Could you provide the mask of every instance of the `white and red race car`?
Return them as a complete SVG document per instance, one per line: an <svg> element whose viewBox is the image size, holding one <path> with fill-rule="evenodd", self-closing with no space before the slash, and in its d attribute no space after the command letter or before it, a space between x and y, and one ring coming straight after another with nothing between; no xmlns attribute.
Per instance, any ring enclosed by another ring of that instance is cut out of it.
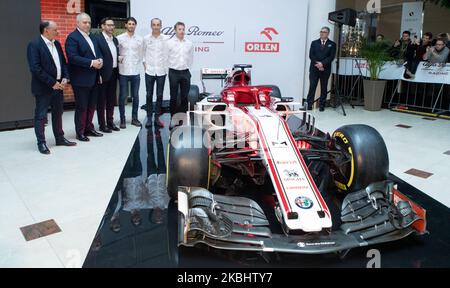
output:
<svg viewBox="0 0 450 288"><path fill-rule="evenodd" d="M279 89L275 86L252 86L249 71L252 65L235 65L225 81L225 86L220 95L209 95L200 100L198 95L190 96L190 107L184 124L172 130L167 157L167 185L169 196L178 201L179 221L179 245L192 247L202 243L219 249L316 254L347 251L353 248L401 239L413 233L420 235L426 233L426 211L402 194L388 178L389 170L388 152L381 136L374 128L364 125L349 125L339 128L331 135L316 128L314 117L303 110L301 103L293 102L293 98L281 97Z"/></svg>

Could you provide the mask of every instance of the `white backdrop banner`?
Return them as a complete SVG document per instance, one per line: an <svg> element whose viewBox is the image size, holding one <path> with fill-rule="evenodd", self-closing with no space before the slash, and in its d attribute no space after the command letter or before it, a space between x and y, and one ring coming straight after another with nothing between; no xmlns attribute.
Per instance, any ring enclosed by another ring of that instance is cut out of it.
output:
<svg viewBox="0 0 450 288"><path fill-rule="evenodd" d="M450 63L434 64L425 62L421 62L418 67L415 76L414 80L406 79L403 76L405 71L405 67L395 62L387 62L382 68L379 78L385 80L403 80L413 82L427 83L444 84L450 84ZM361 75L365 77L370 77L370 73L368 69L368 65L366 59L356 58L341 58L340 63L339 75L352 76L356 76ZM333 64L333 73L336 73L336 66Z"/></svg>
<svg viewBox="0 0 450 288"><path fill-rule="evenodd" d="M411 31L411 39L415 36L420 39L422 34L423 24L423 1L418 1L416 2L407 2L403 3L402 11L401 32L406 31Z"/></svg>
<svg viewBox="0 0 450 288"><path fill-rule="evenodd" d="M293 97L297 100L302 100L305 59L305 49L307 22L308 1L288 0L280 2L269 0L230 0L225 3L220 1L197 0L188 2L176 0L155 1L143 0L131 0L131 15L138 20L137 34L144 36L150 33L150 20L155 17L162 19L163 33L170 36L174 34L173 25L178 21L185 22L187 38L194 42L195 49L193 66L191 70L192 78L192 84L198 85L201 90L200 73L201 68L230 68L236 63L252 64L252 84L271 84L279 86L283 95ZM219 80L205 80L207 92L220 92L221 84ZM166 80L165 99L169 98L168 80ZM141 81L141 95L145 94L145 82Z"/></svg>

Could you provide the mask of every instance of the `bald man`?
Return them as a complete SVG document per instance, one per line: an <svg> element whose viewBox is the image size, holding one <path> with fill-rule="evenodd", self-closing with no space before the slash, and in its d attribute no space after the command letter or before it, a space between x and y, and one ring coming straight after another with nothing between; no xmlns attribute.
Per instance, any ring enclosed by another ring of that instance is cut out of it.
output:
<svg viewBox="0 0 450 288"><path fill-rule="evenodd" d="M71 82L75 97L76 110L75 111L75 124L77 139L84 142L91 141L87 136L100 137L104 135L95 130L92 121L96 109L99 86L101 82L100 70L103 66L103 56L94 37L91 38L90 32L91 28L91 18L87 13L82 13L77 16L77 28L68 37L65 44L66 53L68 58L69 70L71 77Z"/></svg>
<svg viewBox="0 0 450 288"><path fill-rule="evenodd" d="M56 39L58 35L58 27L56 23L52 21L44 21L40 23L40 35L30 42L27 49L27 57L32 77L31 87L36 103L34 121L35 131L37 142L39 152L43 154L51 154L46 142L45 135L45 122L49 106L51 106L53 135L54 134L57 146L75 146L76 143L68 141L64 136L62 120L63 108L63 91L69 79L66 60L60 44Z"/></svg>

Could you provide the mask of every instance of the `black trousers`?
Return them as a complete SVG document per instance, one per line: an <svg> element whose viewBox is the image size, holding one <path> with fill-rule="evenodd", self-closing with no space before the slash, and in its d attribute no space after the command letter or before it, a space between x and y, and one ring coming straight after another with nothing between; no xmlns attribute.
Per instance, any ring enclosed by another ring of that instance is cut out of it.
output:
<svg viewBox="0 0 450 288"><path fill-rule="evenodd" d="M51 106L52 120L52 125L53 133L55 137L56 141L62 140L64 136L62 125L63 103L63 91L59 90L54 90L51 94L35 95L35 103L36 101L34 120L34 127L37 140L37 143L40 144L46 143L45 134L45 124L47 117L48 107Z"/></svg>
<svg viewBox="0 0 450 288"><path fill-rule="evenodd" d="M147 117L151 117L153 110L153 101L154 87L156 82L156 100L155 115L160 115L161 113L161 109L163 98L164 87L166 78L166 75L160 76L153 76L146 74L145 73L146 87L146 95Z"/></svg>
<svg viewBox="0 0 450 288"><path fill-rule="evenodd" d="M114 107L116 103L117 99L117 88L118 72L117 68L115 68L109 80L99 85L99 89L97 105L97 113L98 123L101 129L107 126L114 126Z"/></svg>
<svg viewBox="0 0 450 288"><path fill-rule="evenodd" d="M314 68L310 70L309 78L310 84L309 92L307 97L307 101L309 106L312 106L313 103L315 98L315 92L319 81L320 79L321 88L320 105L321 107L325 107L327 95L328 81L331 74L331 69L328 69L324 71L319 71L318 69Z"/></svg>
<svg viewBox="0 0 450 288"><path fill-rule="evenodd" d="M186 112L188 108L188 96L190 88L191 78L191 73L187 70L179 70L169 69L170 96L170 112L172 116L178 112ZM178 91L180 91L180 101L181 99L180 107L177 107L177 101Z"/></svg>
<svg viewBox="0 0 450 288"><path fill-rule="evenodd" d="M78 136L84 135L86 131L94 130L94 126L92 122L94 114L96 110L99 85L96 85L92 87L85 87L73 86L73 88L75 99L75 124L76 132Z"/></svg>

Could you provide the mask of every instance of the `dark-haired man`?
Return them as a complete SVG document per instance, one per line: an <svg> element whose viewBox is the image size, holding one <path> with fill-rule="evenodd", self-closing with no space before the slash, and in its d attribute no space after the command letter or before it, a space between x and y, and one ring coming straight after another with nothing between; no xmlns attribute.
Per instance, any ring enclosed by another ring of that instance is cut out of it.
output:
<svg viewBox="0 0 450 288"><path fill-rule="evenodd" d="M436 42L435 46L427 48L427 52L424 56L424 60L434 64L439 63L446 63L448 59L450 52L449 48L447 48L444 40L440 39L439 38Z"/></svg>
<svg viewBox="0 0 450 288"><path fill-rule="evenodd" d="M181 22L177 22L174 26L175 32L175 37L167 41L168 51L168 65L169 71L170 93L170 112L172 117L178 112L186 112L188 108L188 95L190 88L191 78L191 74L189 70L191 68L193 61L194 47L192 42L185 38L185 24ZM180 91L181 107L177 107L177 101L178 91ZM171 123L172 126L179 123Z"/></svg>
<svg viewBox="0 0 450 288"><path fill-rule="evenodd" d="M143 62L143 38L135 33L137 22L135 18L131 17L126 19L125 24L126 32L118 36L117 38L119 42L119 80L120 86L119 101L120 123L120 129L126 129L125 102L128 92L128 83L132 84L131 85L132 109L132 119L131 124L140 128L142 125L138 119L139 97L140 75L140 69Z"/></svg>
<svg viewBox="0 0 450 288"><path fill-rule="evenodd" d="M31 87L36 103L34 121L34 126L37 142L39 152L43 154L50 154L50 151L46 144L45 133L45 121L49 106L51 106L52 116L52 126L57 146L75 146L76 143L68 141L64 136L64 132L62 126L63 102L63 91L67 83L69 78L66 60L59 42L55 39L58 35L58 28L56 23L52 21L43 21L40 25L40 35L30 42L27 49L27 57L32 77Z"/></svg>
<svg viewBox="0 0 450 288"><path fill-rule="evenodd" d="M312 106L315 98L315 93L319 80L321 85L320 106L319 111L324 112L326 102L328 81L331 74L331 70L332 62L336 55L336 44L328 38L330 30L329 27L323 27L320 31L320 38L311 43L309 57L311 61L309 73L310 86L307 100L308 110L312 110Z"/></svg>
<svg viewBox="0 0 450 288"><path fill-rule="evenodd" d="M159 118L162 112L161 108L162 104L164 88L167 72L167 39L161 32L162 21L158 18L151 19L151 28L152 32L148 35L144 37L144 59L145 75L147 96L146 101L147 119L146 128L150 128L152 124L153 102L154 87L156 82L156 102L154 123L160 128L165 127Z"/></svg>
<svg viewBox="0 0 450 288"><path fill-rule="evenodd" d="M97 113L99 128L103 133L110 133L113 131L121 131L114 123L114 106L116 101L117 93L118 65L118 46L119 44L117 39L113 34L115 26L114 21L110 18L105 18L101 20L102 33L98 35L96 39L99 47L103 55L103 66L100 71L101 81L98 97L97 108ZM106 113L106 119L105 116L105 111Z"/></svg>

